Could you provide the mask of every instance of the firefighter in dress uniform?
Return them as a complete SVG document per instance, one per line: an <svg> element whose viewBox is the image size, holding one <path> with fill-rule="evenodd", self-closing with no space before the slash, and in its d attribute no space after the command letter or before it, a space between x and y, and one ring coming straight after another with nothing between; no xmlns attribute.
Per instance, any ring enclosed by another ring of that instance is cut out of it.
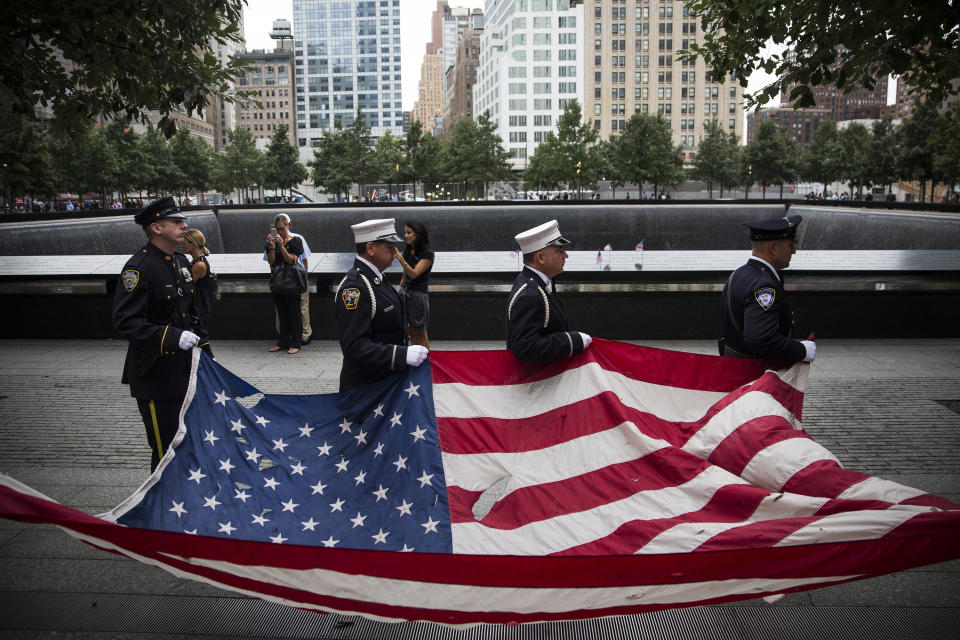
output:
<svg viewBox="0 0 960 640"><path fill-rule="evenodd" d="M198 335L194 287L189 260L178 248L187 229L186 219L172 198L166 197L151 204L135 215L134 220L144 229L148 242L127 261L120 276L115 295L113 309L113 327L129 341L121 382L129 385L131 394L137 401L152 454L151 470L155 470L178 430L180 410L187 390L192 358L192 348L205 343L205 336Z"/></svg>
<svg viewBox="0 0 960 640"><path fill-rule="evenodd" d="M587 349L593 339L587 334L568 330L567 319L563 306L555 294L553 278L562 273L567 254L564 248L570 242L561 235L556 219L515 235L523 257L524 267L515 280L508 302L506 317L506 346L518 360L530 362L552 362L579 354Z"/></svg>
<svg viewBox="0 0 960 640"><path fill-rule="evenodd" d="M794 321L792 309L784 293L782 271L789 266L792 256L796 251L796 234L802 218L799 214L744 224L749 230L753 254L746 264L735 271L724 286L721 303L723 337L720 342L720 354L725 356L790 361L813 361L816 354L816 344L811 340L792 340Z"/></svg>
<svg viewBox="0 0 960 640"><path fill-rule="evenodd" d="M351 226L355 241L356 255L353 266L339 284L335 299L336 319L343 360L340 378L340 390L343 391L382 379L409 366L419 366L428 356L428 348L418 345L408 346L407 320L402 298L384 276L384 272L394 260L394 246L404 242L396 233L394 219L380 219L367 221Z"/></svg>

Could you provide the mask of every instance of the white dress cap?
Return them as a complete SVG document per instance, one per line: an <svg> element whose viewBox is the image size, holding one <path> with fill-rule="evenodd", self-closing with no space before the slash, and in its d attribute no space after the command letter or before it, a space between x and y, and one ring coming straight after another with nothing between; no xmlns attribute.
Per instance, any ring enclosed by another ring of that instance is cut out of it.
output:
<svg viewBox="0 0 960 640"><path fill-rule="evenodd" d="M553 220L523 232L515 236L515 239L519 245L521 253L525 254L537 251L551 245L560 246L564 246L570 243L567 239L563 238L560 233L557 220Z"/></svg>
<svg viewBox="0 0 960 640"><path fill-rule="evenodd" d="M395 225L395 219L377 219L365 221L351 226L355 239L355 244L359 244L368 242L381 240L393 243L402 242L402 239L396 234Z"/></svg>

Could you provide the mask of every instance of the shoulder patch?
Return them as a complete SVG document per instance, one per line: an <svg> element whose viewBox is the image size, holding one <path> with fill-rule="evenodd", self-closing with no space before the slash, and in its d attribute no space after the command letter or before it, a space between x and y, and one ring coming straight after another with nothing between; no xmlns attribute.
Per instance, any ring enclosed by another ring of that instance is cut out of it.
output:
<svg viewBox="0 0 960 640"><path fill-rule="evenodd" d="M769 310L773 304L775 300L776 291L773 288L766 287L755 290L754 294L755 298L760 306L765 310Z"/></svg>
<svg viewBox="0 0 960 640"><path fill-rule="evenodd" d="M357 308L360 295L359 289L351 287L352 288L346 288L342 290L341 297L345 308L349 310L354 310Z"/></svg>
<svg viewBox="0 0 960 640"><path fill-rule="evenodd" d="M131 293L137 286L141 277L137 270L128 269L121 273L121 281L126 292Z"/></svg>

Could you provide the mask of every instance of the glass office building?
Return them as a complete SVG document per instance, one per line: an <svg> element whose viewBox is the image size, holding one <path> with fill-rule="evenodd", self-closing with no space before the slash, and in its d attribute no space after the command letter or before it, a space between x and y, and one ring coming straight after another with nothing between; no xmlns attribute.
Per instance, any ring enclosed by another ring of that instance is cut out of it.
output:
<svg viewBox="0 0 960 640"><path fill-rule="evenodd" d="M401 100L400 0L293 0L296 104L296 139L299 147L315 147L326 129L334 127L338 120L343 127L352 126L358 106L374 137L380 137L388 130L399 136L403 128Z"/></svg>

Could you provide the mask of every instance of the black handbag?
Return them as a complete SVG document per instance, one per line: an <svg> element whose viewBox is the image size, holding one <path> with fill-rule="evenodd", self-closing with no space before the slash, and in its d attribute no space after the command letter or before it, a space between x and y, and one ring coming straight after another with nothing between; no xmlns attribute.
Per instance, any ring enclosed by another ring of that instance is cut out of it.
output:
<svg viewBox="0 0 960 640"><path fill-rule="evenodd" d="M298 261L293 264L275 264L272 268L269 283L270 290L274 293L286 295L298 295L303 293L307 288L307 275L305 269Z"/></svg>

